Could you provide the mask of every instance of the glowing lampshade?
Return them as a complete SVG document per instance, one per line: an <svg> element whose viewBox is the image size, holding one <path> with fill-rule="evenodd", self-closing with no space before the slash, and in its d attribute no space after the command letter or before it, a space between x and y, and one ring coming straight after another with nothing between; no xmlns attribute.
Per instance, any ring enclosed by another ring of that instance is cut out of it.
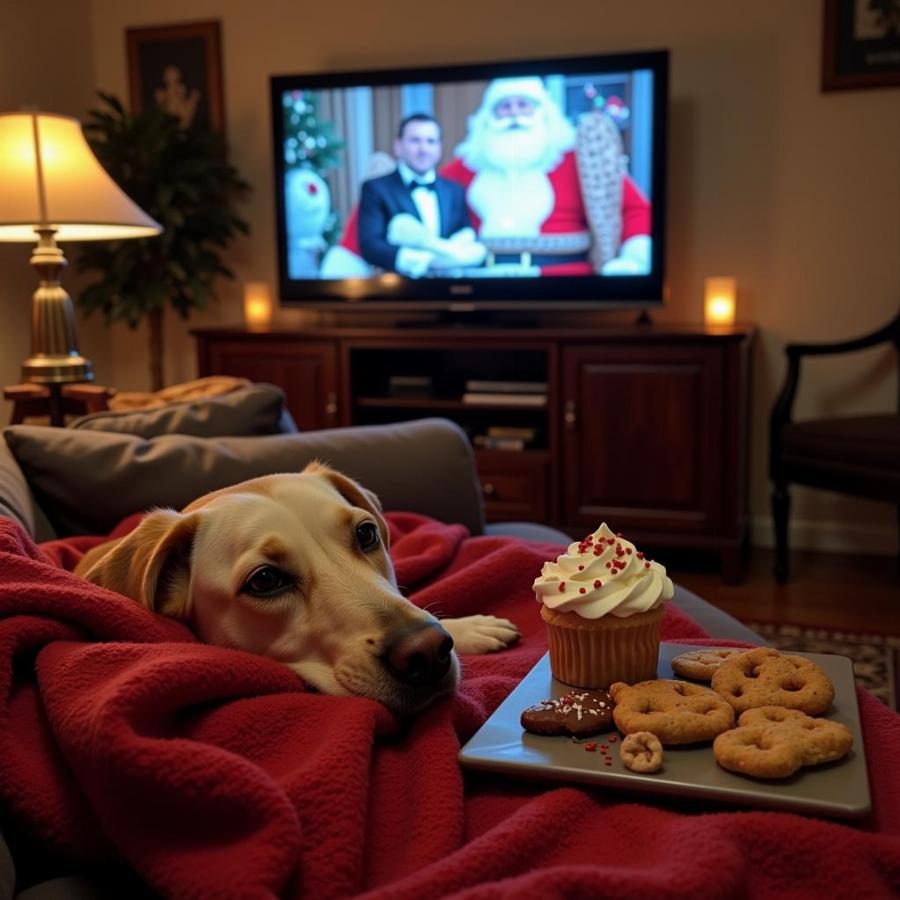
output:
<svg viewBox="0 0 900 900"><path fill-rule="evenodd" d="M0 113L0 241L35 242L38 228L53 228L55 240L107 240L152 236L161 233L162 227L139 208L118 186L103 168L89 147L77 119L46 113Z"/></svg>

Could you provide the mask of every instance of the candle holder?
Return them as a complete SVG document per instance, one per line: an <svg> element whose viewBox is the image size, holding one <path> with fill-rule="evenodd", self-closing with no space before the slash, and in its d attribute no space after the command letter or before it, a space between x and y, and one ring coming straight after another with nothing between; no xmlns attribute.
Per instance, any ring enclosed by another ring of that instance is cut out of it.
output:
<svg viewBox="0 0 900 900"><path fill-rule="evenodd" d="M268 284L264 282L247 282L244 286L244 313L245 323L252 328L263 328L270 324L272 317L272 300Z"/></svg>
<svg viewBox="0 0 900 900"><path fill-rule="evenodd" d="M705 278L705 287L704 317L707 325L720 326L729 326L734 324L736 309L736 281L735 277L719 276Z"/></svg>

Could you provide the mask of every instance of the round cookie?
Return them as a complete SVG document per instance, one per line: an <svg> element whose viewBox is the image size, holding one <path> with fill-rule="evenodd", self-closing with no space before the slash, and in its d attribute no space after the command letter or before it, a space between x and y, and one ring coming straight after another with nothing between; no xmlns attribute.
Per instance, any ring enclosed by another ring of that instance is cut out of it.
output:
<svg viewBox="0 0 900 900"><path fill-rule="evenodd" d="M680 676L696 680L709 682L723 661L736 654L744 652L743 650L735 648L700 648L677 655L670 661L674 673Z"/></svg>
<svg viewBox="0 0 900 900"><path fill-rule="evenodd" d="M658 737L650 732L642 731L626 735L620 746L620 756L623 763L628 769L643 774L652 774L662 767L663 749Z"/></svg>
<svg viewBox="0 0 900 900"><path fill-rule="evenodd" d="M543 735L570 735L576 737L588 736L611 728L613 703L607 691L595 690L593 691L572 691L557 699L548 699L523 711L520 720L522 727L531 733Z"/></svg>
<svg viewBox="0 0 900 900"><path fill-rule="evenodd" d="M801 711L811 716L824 714L830 707L834 698L834 687L827 675L816 663L804 657L783 654L772 648L760 647L732 656L724 661L713 675L711 685L739 714L756 707L777 706Z"/></svg>
<svg viewBox="0 0 900 900"><path fill-rule="evenodd" d="M749 710L740 716L738 727L719 735L712 744L716 760L720 766L734 772L767 779L788 777L804 766L816 765L841 759L850 751L853 742L852 733L842 724L808 716L796 710L786 710L780 707L762 707Z"/></svg>
<svg viewBox="0 0 900 900"><path fill-rule="evenodd" d="M618 681L610 687L609 692L615 703L614 719L617 726L625 735L645 730L655 734L664 746L686 744L711 740L734 725L734 713L730 705L709 688L677 680L650 680L630 686Z"/></svg>

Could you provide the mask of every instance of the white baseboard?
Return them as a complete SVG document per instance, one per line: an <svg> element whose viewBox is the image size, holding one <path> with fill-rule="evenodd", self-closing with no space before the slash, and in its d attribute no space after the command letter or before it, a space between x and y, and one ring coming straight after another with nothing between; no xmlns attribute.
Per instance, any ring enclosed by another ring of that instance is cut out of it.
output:
<svg viewBox="0 0 900 900"><path fill-rule="evenodd" d="M791 549L841 553L858 553L880 555L895 555L898 551L898 527L792 519L789 528L789 545ZM774 531L771 517L760 516L751 518L751 542L753 546L769 548L774 547Z"/></svg>

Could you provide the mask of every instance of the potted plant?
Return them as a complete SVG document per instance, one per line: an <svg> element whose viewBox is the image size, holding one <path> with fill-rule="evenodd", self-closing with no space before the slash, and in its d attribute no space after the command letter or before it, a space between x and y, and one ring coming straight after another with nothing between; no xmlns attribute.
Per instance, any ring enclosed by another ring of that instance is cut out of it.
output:
<svg viewBox="0 0 900 900"><path fill-rule="evenodd" d="M128 241L85 243L81 247L77 263L78 271L97 271L100 276L83 290L77 301L86 314L101 310L107 323L122 320L134 329L146 317L148 321L152 390L163 387L163 311L168 303L186 320L192 310L206 307L214 295L214 284L217 276L235 277L223 260L223 251L237 233L249 234L249 226L236 212L235 203L251 189L228 162L222 135L194 127L183 128L175 117L154 106L134 115L127 112L115 96L100 92L101 107L90 111L83 130L94 152L111 177L143 209L163 226L163 233L156 237Z"/></svg>

